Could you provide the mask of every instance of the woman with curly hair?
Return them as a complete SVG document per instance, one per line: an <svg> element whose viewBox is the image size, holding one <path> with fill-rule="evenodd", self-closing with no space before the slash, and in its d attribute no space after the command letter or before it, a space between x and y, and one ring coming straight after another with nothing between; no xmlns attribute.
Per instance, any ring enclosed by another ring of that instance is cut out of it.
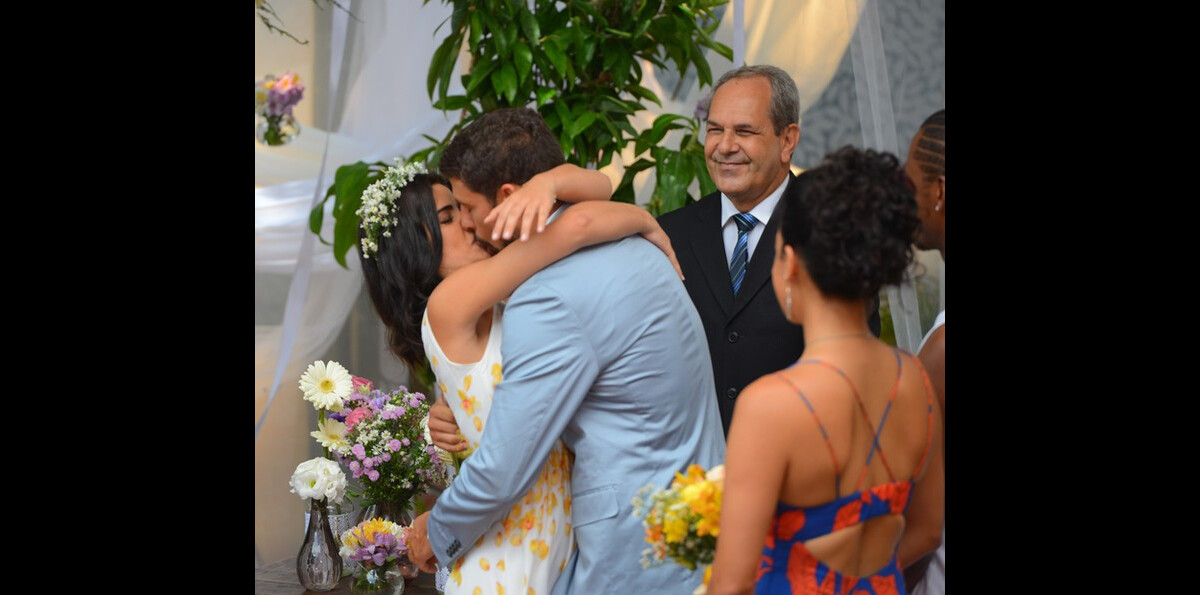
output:
<svg viewBox="0 0 1200 595"><path fill-rule="evenodd" d="M899 559L915 559L937 544L905 542L916 521L941 526L943 511L940 497L923 503L923 514L913 517L908 497L927 473L940 473L941 417L930 382L917 357L877 340L868 330L863 306L886 284L899 284L913 256L913 242L919 227L916 203L897 159L889 154L846 147L827 156L821 165L801 175L807 178L804 192L780 203L781 226L776 237L772 284L787 321L803 326L806 348L794 365L753 382L741 395L729 430L722 516L709 593L906 593Z"/></svg>

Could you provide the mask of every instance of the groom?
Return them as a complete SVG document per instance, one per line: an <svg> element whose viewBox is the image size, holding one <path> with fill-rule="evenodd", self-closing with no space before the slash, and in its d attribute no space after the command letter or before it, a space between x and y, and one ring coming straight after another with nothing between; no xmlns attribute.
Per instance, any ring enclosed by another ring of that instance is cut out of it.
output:
<svg viewBox="0 0 1200 595"><path fill-rule="evenodd" d="M694 463L708 468L723 461L725 450L706 341L700 319L673 267L658 249L640 236L634 236L578 251L535 274L510 296L503 319L503 379L497 386L482 441L429 513L414 520L409 554L426 572L433 572L435 562L448 566L466 551L531 488L553 445L561 437L575 454L570 511L577 546L555 586L554 593L602 593L620 589L635 593L692 592L702 577L672 563L644 570L640 563L644 531L640 519L632 516L631 498L646 483L665 488L675 473ZM475 225L477 237L490 239L493 229L483 221L493 206L534 175L563 163L559 145L536 111L522 108L492 111L463 129L443 152L440 167L463 206L463 226Z"/></svg>

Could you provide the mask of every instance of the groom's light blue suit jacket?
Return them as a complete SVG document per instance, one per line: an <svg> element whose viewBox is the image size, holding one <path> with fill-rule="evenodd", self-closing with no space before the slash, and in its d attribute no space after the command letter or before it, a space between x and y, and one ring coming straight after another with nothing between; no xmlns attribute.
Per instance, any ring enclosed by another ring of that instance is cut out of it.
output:
<svg viewBox="0 0 1200 595"><path fill-rule="evenodd" d="M646 570L639 563L646 545L641 520L632 515L631 499L644 484L666 487L675 473L693 462L707 468L724 461L725 449L708 349L701 321L685 288L663 253L639 235L581 250L535 274L510 296L503 319L503 380L497 387L481 444L437 502L428 520L428 536L440 563L447 565L465 552L531 488L559 436L575 454L570 515L578 545L553 593L599 594L624 592L633 595L692 592L702 577L671 562Z"/></svg>

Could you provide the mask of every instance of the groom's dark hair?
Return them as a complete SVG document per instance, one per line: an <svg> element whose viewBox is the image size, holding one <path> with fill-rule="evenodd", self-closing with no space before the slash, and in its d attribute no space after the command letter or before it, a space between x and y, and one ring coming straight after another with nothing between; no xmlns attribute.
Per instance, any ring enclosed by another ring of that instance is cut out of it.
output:
<svg viewBox="0 0 1200 595"><path fill-rule="evenodd" d="M467 126L453 138L442 154L439 163L439 171L444 177L461 179L473 190L483 195L494 207L497 191L505 183L524 184L534 176L564 163L565 159L559 144L538 112L528 108L505 108L488 112Z"/></svg>

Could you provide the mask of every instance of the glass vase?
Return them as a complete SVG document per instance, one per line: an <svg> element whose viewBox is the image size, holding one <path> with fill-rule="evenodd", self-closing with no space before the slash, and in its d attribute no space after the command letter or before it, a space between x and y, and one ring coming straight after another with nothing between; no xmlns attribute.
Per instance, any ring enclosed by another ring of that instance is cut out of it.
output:
<svg viewBox="0 0 1200 595"><path fill-rule="evenodd" d="M309 521L304 541L297 556L297 575L300 583L307 589L313 591L329 591L335 588L342 576L343 565L339 552L340 546L332 534L325 500L310 499Z"/></svg>
<svg viewBox="0 0 1200 595"><path fill-rule="evenodd" d="M413 517L411 510L411 497L395 500L384 500L372 502L363 507L357 517L357 522L379 518L407 527L412 525ZM399 573L403 576L405 582L412 583L419 575L419 568L404 555L400 557L397 563Z"/></svg>
<svg viewBox="0 0 1200 595"><path fill-rule="evenodd" d="M256 124L255 134L258 142L270 146L279 146L289 144L300 133L300 126L293 116L288 114L272 115L260 116Z"/></svg>
<svg viewBox="0 0 1200 595"><path fill-rule="evenodd" d="M397 562L391 562L381 567L368 568L361 565L357 568L352 576L351 585L351 593L356 594L401 595L405 591L406 580L402 575Z"/></svg>

